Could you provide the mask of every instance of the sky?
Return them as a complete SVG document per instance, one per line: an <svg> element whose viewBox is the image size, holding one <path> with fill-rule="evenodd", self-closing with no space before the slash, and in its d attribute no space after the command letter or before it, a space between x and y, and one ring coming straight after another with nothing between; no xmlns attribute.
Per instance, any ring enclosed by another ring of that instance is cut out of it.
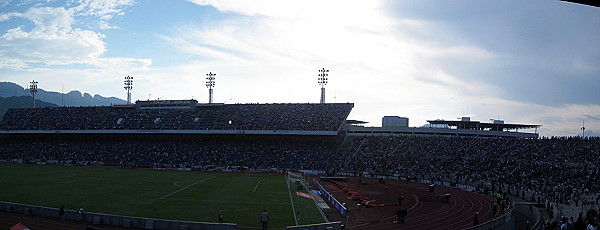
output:
<svg viewBox="0 0 600 230"><path fill-rule="evenodd" d="M27 87L34 78L42 89L59 92L78 90L85 93L127 98L123 83L125 76L134 76L132 100L165 99L193 99L208 103L207 73L215 73L214 103L318 103L320 99L319 69L329 69L325 102L355 103L349 118L369 122L366 126L381 126L382 116L407 116L411 127L421 126L434 119L454 120L465 115L483 123L497 118L508 123L543 125L537 131L542 136L582 136L581 126L585 124L585 136L600 135L600 8L557 0L463 0L445 1L423 0L326 0L221 0L0 0L0 81L9 81Z"/></svg>

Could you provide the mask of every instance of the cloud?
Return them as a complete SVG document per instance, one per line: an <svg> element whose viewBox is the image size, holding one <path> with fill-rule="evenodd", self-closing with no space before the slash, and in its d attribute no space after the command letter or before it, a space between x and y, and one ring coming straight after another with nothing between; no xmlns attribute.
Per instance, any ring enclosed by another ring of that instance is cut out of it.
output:
<svg viewBox="0 0 600 230"><path fill-rule="evenodd" d="M2 8L9 5L11 2L11 0L0 0L0 8ZM2 21L1 18L0 21Z"/></svg>
<svg viewBox="0 0 600 230"><path fill-rule="evenodd" d="M543 125L541 131L547 136L576 136L581 133L582 117L590 118L593 120L586 120L586 133L588 128L591 130L600 130L600 119L593 119L596 118L600 118L600 116L580 115L583 114L596 114L600 113L600 105L586 105L574 104L558 106L543 106L524 103L523 105L529 107L529 110L525 107L518 107L518 109L523 109L525 114L521 115L524 120L530 120Z"/></svg>
<svg viewBox="0 0 600 230"><path fill-rule="evenodd" d="M120 16L125 14L124 7L130 6L134 4L134 0L72 0L72 4L76 5L75 7L71 8L75 13L76 16L94 16L99 19L98 24L99 28L104 30L109 29L114 29L119 27L113 26L108 24L108 20L112 19L115 16Z"/></svg>
<svg viewBox="0 0 600 230"><path fill-rule="evenodd" d="M152 63L152 59L148 58L146 59L124 58L98 58L89 63L92 64L103 69L110 69L112 72L124 74L129 72L146 71Z"/></svg>
<svg viewBox="0 0 600 230"><path fill-rule="evenodd" d="M600 121L600 115L583 115L583 117L594 120L596 120Z"/></svg>
<svg viewBox="0 0 600 230"><path fill-rule="evenodd" d="M515 0L503 1L463 1L443 2L425 0L421 1L400 1L390 2L389 11L397 17L424 21L432 25L436 30L427 30L425 38L475 46L494 54L494 58L475 63L448 59L438 63L445 69L467 81L484 81L488 84L504 89L502 97L517 100L524 100L539 104L558 106L565 104L590 103L598 104L600 97L596 90L600 85L598 78L600 71L597 64L600 60L600 23L596 8L570 4L560 1L549 1L542 4Z"/></svg>
<svg viewBox="0 0 600 230"><path fill-rule="evenodd" d="M23 68L22 63L41 63L47 65L64 65L76 63L84 63L91 57L96 57L105 51L102 35L91 31L71 28L73 20L71 16L73 12L61 7L47 7L37 8L33 7L23 13L13 13L8 17L19 17L27 19L33 22L35 26L29 31L25 31L22 26L10 29L0 37L0 48L1 46L0 57L6 63L20 63L12 68Z"/></svg>
<svg viewBox="0 0 600 230"><path fill-rule="evenodd" d="M3 58L0 57L0 69L25 69L28 65L24 62L20 60L15 59Z"/></svg>
<svg viewBox="0 0 600 230"><path fill-rule="evenodd" d="M44 35L50 37L56 37L69 32L72 30L71 25L73 23L72 12L69 10L62 7L32 7L24 13L7 13L8 17L21 17L29 20L35 24L35 26L31 31L31 36L37 36ZM15 34L8 33L3 36L9 38ZM22 28L18 27L11 30L13 31L16 29L20 30ZM15 33L19 35L25 35L22 33Z"/></svg>
<svg viewBox="0 0 600 230"><path fill-rule="evenodd" d="M147 68L151 63L151 59L113 58L102 57L106 50L104 39L105 35L94 31L74 27L75 15L89 15L98 17L101 29L117 28L106 23L113 15L123 14L123 6L132 4L132 1L104 1L82 0L71 3L79 5L70 8L60 7L31 7L25 12L13 12L0 14L0 20L7 21L15 17L23 18L32 22L34 26L30 29L20 26L8 30L0 36L0 68L19 70L30 70L36 66L48 67L53 66L65 66L79 64L87 65L93 68L130 68L134 71Z"/></svg>
<svg viewBox="0 0 600 230"><path fill-rule="evenodd" d="M331 70L327 98L331 103L333 97L339 102L354 102L356 106L349 118L378 122L384 115L398 115L411 117L411 125L420 126L427 120L439 118L454 119L465 114L475 115L486 123L489 118L500 118L508 123L541 124L540 133L544 135L576 135L582 114L600 114L600 106L592 104L580 105L574 103L545 105L529 102L523 98L503 98L513 90L493 81L500 78L490 78L503 72L496 69L522 60L505 61L516 57L489 49L477 42L468 42L459 35L441 37L446 32L437 21L415 18L407 18L388 14L387 7L382 1L346 1L340 2L304 1L299 6L293 1L229 1L189 0L199 5L213 7L220 11L238 15L224 20L206 24L181 27L175 34L164 38L183 52L218 62L204 64L205 69L218 70L222 61L228 63L228 69L241 69L241 76L264 76L260 82L269 82L269 93L282 88L289 101L296 101L300 98L314 101L318 99L316 81L307 80L316 75L316 69L323 66ZM457 63L472 68L486 68L496 73L488 77L466 78L450 66ZM592 71L586 60L575 60L571 71ZM261 88L261 83L255 83L251 80L241 79L247 86ZM232 86L228 83L221 83L236 92L244 92L243 88ZM246 102L254 102L258 96L249 95ZM251 67L264 66L268 62L268 69ZM600 124L590 124L598 129Z"/></svg>
<svg viewBox="0 0 600 230"><path fill-rule="evenodd" d="M316 18L322 17L325 12L333 13L330 7L332 5L343 5L340 3L351 3L348 5L343 7L344 11L351 10L357 10L357 8L351 8L356 5L356 1L341 1L339 0L329 1L325 3L314 0L309 0L300 2L298 1L284 0L280 1L266 0L259 0L251 2L235 0L225 0L221 1L209 0L187 0L190 2L204 6L211 6L223 12L233 13L250 16L263 16L283 18L288 18L305 17L309 12ZM334 13L341 13L339 11ZM367 4L365 7L369 7Z"/></svg>
<svg viewBox="0 0 600 230"><path fill-rule="evenodd" d="M11 18L10 17L14 16L14 12L13 14L0 14L0 22L7 21Z"/></svg>
<svg viewBox="0 0 600 230"><path fill-rule="evenodd" d="M232 61L241 60L263 62L294 62L298 64L313 65L320 63L332 65L351 66L361 65L365 69L376 70L401 78L424 79L430 81L438 79L445 84L465 85L457 78L449 75L439 68L428 68L434 66L428 58L484 59L494 57L491 53L480 48L463 45L429 44L407 36L403 29L428 29L424 23L418 21L396 20L388 17L384 12L385 5L378 1L342 1L338 2L304 1L300 4L294 1L263 1L258 3L241 1L196 1L190 1L200 5L209 5L224 12L234 12L244 17L226 20L200 27L191 26L182 28L167 40L184 52L208 58L216 58ZM373 75L382 73L372 72Z"/></svg>
<svg viewBox="0 0 600 230"><path fill-rule="evenodd" d="M101 21L97 24L99 24L99 29L106 30L111 29L115 29L119 28L118 26L114 26L109 24L105 21Z"/></svg>
<svg viewBox="0 0 600 230"><path fill-rule="evenodd" d="M174 35L164 38L182 52L208 59L217 59L230 62L231 65L242 62L255 64L261 66L268 62L271 69L275 66L289 66L283 75L289 80L299 73L313 74L307 70L323 65L331 68L331 82L341 82L346 91L357 91L364 97L390 89L390 95L396 95L400 92L415 96L410 98L419 101L430 100L439 100L437 95L429 93L434 88L439 94L454 95L476 95L493 93L500 90L477 81L466 82L446 71L436 63L434 59L454 59L474 61L495 58L495 54L478 47L461 44L450 44L436 43L411 37L409 31L416 30L427 31L433 28L425 21L391 18L385 11L385 5L379 1L303 1L301 5L294 1L262 1L258 3L241 1L210 1L192 0L191 2L204 6L211 6L221 11L239 14L239 16L208 24L187 26L179 28ZM378 89L380 92L360 92L364 89ZM246 68L244 64L239 68Z"/></svg>
<svg viewBox="0 0 600 230"><path fill-rule="evenodd" d="M107 20L111 18L115 15L120 15L124 14L124 6L130 6L134 4L134 0L74 0L73 3L78 5L72 8L77 12L78 15L89 16L96 16L104 20Z"/></svg>

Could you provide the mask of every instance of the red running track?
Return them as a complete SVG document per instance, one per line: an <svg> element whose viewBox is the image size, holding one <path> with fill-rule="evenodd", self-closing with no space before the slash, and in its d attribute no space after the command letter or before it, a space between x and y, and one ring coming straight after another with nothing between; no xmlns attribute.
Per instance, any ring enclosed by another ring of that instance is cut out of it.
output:
<svg viewBox="0 0 600 230"><path fill-rule="evenodd" d="M461 229L473 226L474 213L479 212L479 224L484 223L491 220L494 200L479 194L459 189L437 186L434 192L429 192L429 185L396 181L387 181L379 184L377 179L361 179L366 185L359 184L358 178L349 178L347 191L356 192L377 204L397 204L397 194L405 196L401 206L363 207L358 211L357 201L349 200L347 194L330 182L320 182L338 201L346 204L349 209L347 217L342 217L334 208L325 212L330 221L341 221L346 225L346 229L362 230L399 229L423 230L428 229ZM400 224L393 223L397 218L395 212L399 209L407 209L408 213L404 223ZM451 194L451 198L447 204L442 203L442 197L447 193Z"/></svg>

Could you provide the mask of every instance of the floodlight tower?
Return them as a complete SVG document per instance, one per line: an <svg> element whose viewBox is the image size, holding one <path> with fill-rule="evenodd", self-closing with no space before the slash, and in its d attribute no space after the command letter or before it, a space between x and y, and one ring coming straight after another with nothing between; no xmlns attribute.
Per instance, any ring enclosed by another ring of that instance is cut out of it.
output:
<svg viewBox="0 0 600 230"><path fill-rule="evenodd" d="M127 90L127 104L131 104L131 95L130 90L132 90L133 86L133 77L127 76L125 78L124 85L125 85L124 89Z"/></svg>
<svg viewBox="0 0 600 230"><path fill-rule="evenodd" d="M33 103L33 108L37 107L36 106L35 101L35 94L36 94L38 90L37 89L38 87L37 86L38 82L34 80L33 79L31 83L30 81L30 88L29 88L31 95L32 93Z"/></svg>
<svg viewBox="0 0 600 230"><path fill-rule="evenodd" d="M207 80L206 85L208 87L209 91L209 104L212 103L213 99L213 88L215 85L215 78L216 74L209 72L210 73L205 75L209 76L205 79Z"/></svg>
<svg viewBox="0 0 600 230"><path fill-rule="evenodd" d="M582 128L581 126L582 134L582 138L585 138L585 122L583 119L582 124Z"/></svg>
<svg viewBox="0 0 600 230"><path fill-rule="evenodd" d="M326 70L325 68L321 68L323 69L317 70L320 72L318 80L318 82L321 86L321 94L320 103L325 103L325 86L327 83L328 77L327 79L329 70Z"/></svg>

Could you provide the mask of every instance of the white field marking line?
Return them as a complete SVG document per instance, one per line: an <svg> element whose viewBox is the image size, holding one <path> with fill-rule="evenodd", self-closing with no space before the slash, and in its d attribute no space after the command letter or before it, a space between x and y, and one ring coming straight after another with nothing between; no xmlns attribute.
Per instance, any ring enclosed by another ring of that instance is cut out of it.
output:
<svg viewBox="0 0 600 230"><path fill-rule="evenodd" d="M178 184L185 181L190 181L188 180L181 180L183 181L178 181L173 183L174 185L180 188L185 187Z"/></svg>
<svg viewBox="0 0 600 230"><path fill-rule="evenodd" d="M163 199L169 196L181 191L190 187L197 184L208 180L217 177L215 176L211 176L213 177L206 178L190 185L180 188L180 189L170 193L161 197L160 199Z"/></svg>
<svg viewBox="0 0 600 230"><path fill-rule="evenodd" d="M289 176L289 174L285 176L287 184L288 192L292 206L292 209L295 222L296 226L298 226L298 221L294 204L291 193L289 181L290 181Z"/></svg>
<svg viewBox="0 0 600 230"><path fill-rule="evenodd" d="M260 179L253 190L254 193L260 183L261 181Z"/></svg>

